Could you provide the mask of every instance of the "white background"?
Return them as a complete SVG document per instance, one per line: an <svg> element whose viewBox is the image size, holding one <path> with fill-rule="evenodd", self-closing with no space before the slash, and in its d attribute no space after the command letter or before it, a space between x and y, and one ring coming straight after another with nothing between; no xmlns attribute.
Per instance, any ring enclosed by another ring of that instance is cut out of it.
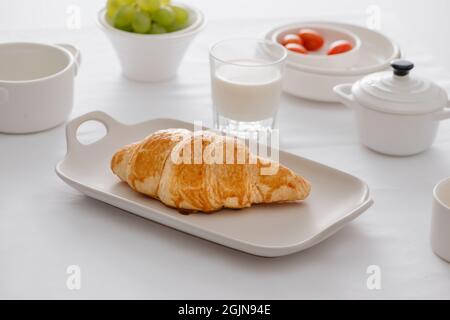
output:
<svg viewBox="0 0 450 320"><path fill-rule="evenodd" d="M33 135L0 135L0 298L269 298L450 298L450 266L432 254L429 244L430 205L433 186L440 180L450 175L450 122L443 123L435 146L427 152L411 158L391 158L371 152L358 144L352 112L337 104L321 104L287 96L283 97L279 118L282 140L282 148L359 176L370 185L375 204L369 211L329 240L300 254L278 259L264 259L243 254L175 231L88 198L71 189L56 177L53 167L65 154L64 127ZM201 8L209 18L209 26L192 44L176 80L152 85L134 83L121 78L118 63L107 40L95 26L95 16L103 1L31 0L0 0L0 34L2 41L23 41L68 42L78 45L83 53L83 65L77 81L75 107L72 117L97 109L106 111L121 121L131 123L158 117L171 117L189 121L199 120L211 125L211 108L207 53L208 45L221 38L238 34L257 35L287 20L315 17L366 24L368 5L377 5L381 10L381 29L398 41L407 56L417 64L417 71L431 77L450 91L449 1L445 0L347 1L193 0L189 2ZM66 267L79 264L82 271L82 289L70 292L66 286ZM379 265L382 271L382 291L369 291L366 286L368 265ZM81 8L81 30L68 30L66 24L70 4ZM88 127L81 130L83 138L91 138L99 133L99 128Z"/></svg>

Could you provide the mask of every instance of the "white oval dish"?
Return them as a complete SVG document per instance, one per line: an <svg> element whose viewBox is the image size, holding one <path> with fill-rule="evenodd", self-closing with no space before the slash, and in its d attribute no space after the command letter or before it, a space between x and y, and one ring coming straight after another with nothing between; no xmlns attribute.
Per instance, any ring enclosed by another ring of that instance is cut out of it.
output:
<svg viewBox="0 0 450 320"><path fill-rule="evenodd" d="M52 128L66 121L73 109L74 79L81 64L81 57L79 49L69 44L62 44L54 45L39 43L24 42L22 43L6 43L0 44L0 132L18 134L38 132Z"/></svg>
<svg viewBox="0 0 450 320"><path fill-rule="evenodd" d="M337 69L330 69L304 66L287 60L285 71L283 86L284 91L295 96L312 100L326 102L339 102L333 91L334 86L344 83L353 83L368 74L388 69L391 61L400 57L400 50L396 43L381 33L367 28L355 25L337 22L304 21L306 22L293 23L274 28L265 34L265 39L272 39L273 35L280 30L300 28L304 26L322 24L347 30L358 36L361 40L361 47L359 51L359 59L355 66L349 68Z"/></svg>
<svg viewBox="0 0 450 320"><path fill-rule="evenodd" d="M358 217L372 205L368 187L364 182L354 176L286 152L280 152L280 162L286 165L296 172L303 175L312 183L313 193L304 203L293 203L255 206L244 210L222 210L214 214L199 214L183 215L155 200L137 193L116 178L110 169L110 159L117 149L132 142L138 141L155 131L170 128L180 128L193 129L193 124L169 119L156 119L133 125L126 125L118 122L103 112L92 112L73 120L68 124L66 129L68 149L65 159L56 166L56 172L61 179L74 188L89 196L145 218L201 238L251 254L266 257L278 257L298 252L313 246L333 235L348 223ZM89 145L83 145L76 138L77 130L82 123L93 120L103 123L107 129L107 135L100 140Z"/></svg>
<svg viewBox="0 0 450 320"><path fill-rule="evenodd" d="M146 82L154 82L166 80L175 76L179 66L190 44L197 34L203 30L206 25L206 20L202 12L193 6L182 5L189 12L190 24L187 28L178 31L162 34L140 34L125 31L112 27L106 18L106 11L104 8L99 11L97 22L100 27L108 37L116 52L120 62L124 76L132 80Z"/></svg>
<svg viewBox="0 0 450 320"><path fill-rule="evenodd" d="M306 55L289 51L288 56L288 61L302 66L311 67L339 69L351 67L358 62L360 47L361 49L361 41L356 34L348 30L341 28L324 24L316 24L306 25L299 28L286 28L278 29L272 36L272 41L279 43L284 36L288 34L297 34L300 29L311 29L321 34L325 41L324 46L319 50L315 52L311 51ZM345 53L333 55L327 55L330 44L338 40L346 40L353 44L353 49Z"/></svg>

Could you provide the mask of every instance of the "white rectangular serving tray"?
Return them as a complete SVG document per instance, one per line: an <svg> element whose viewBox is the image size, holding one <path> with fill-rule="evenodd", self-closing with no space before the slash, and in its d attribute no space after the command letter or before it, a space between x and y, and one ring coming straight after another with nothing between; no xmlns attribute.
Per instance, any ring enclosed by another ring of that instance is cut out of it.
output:
<svg viewBox="0 0 450 320"><path fill-rule="evenodd" d="M183 215L155 200L135 192L124 183L120 182L110 169L110 160L117 149L132 142L138 141L155 131L170 128L184 128L193 130L193 125L185 122L169 119L156 119L133 125L126 125L118 122L103 112L94 111L71 121L66 128L68 152L64 160L55 166L57 175L68 184L86 195L145 218L201 238L257 256L276 257L292 254L311 247L328 238L365 211L372 205L368 186L356 177L315 162L280 150L280 162L290 168L310 181L312 185L312 194L305 202L267 205L258 205L244 210L222 210L213 214L197 214ZM88 145L81 144L76 137L79 126L83 123L92 120L103 123L107 129L107 135L100 140Z"/></svg>

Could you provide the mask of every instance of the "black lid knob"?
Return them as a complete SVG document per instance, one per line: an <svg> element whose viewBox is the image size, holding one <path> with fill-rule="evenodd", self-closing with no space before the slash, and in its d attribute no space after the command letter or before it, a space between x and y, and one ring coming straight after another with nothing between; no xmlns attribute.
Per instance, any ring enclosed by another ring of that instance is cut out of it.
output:
<svg viewBox="0 0 450 320"><path fill-rule="evenodd" d="M397 76L403 76L401 77L408 75L410 71L414 68L414 64L411 62L407 60L395 60L391 62L391 65L394 70L394 74Z"/></svg>

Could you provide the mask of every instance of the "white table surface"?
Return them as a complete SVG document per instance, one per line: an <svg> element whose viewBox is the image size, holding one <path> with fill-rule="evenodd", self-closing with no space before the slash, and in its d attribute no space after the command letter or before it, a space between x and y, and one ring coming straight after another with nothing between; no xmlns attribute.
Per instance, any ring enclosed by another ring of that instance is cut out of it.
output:
<svg viewBox="0 0 450 320"><path fill-rule="evenodd" d="M438 181L450 175L450 121L442 123L436 144L427 152L411 158L392 158L372 152L358 144L352 112L341 105L316 103L284 95L279 115L282 148L348 172L362 178L370 185L375 204L369 211L328 240L302 253L278 259L267 259L250 256L176 231L88 198L64 184L54 173L54 165L65 156L64 126L34 135L0 135L0 298L54 298L71 299L94 298L183 299L188 298L260 299L345 298L369 299L396 298L450 298L450 266L432 253L429 242L429 230L432 189ZM133 123L157 117L170 117L189 121L200 120L211 126L211 110L207 50L212 42L223 37L238 34L257 34L286 20L256 16L251 21L239 12L238 18L231 18L232 10L225 11L222 20L219 9L199 0L195 4L204 4L212 17L208 28L194 41L175 80L158 84L133 83L121 77L118 63L105 37L90 22L80 30L68 30L55 26L43 29L7 28L0 24L2 40L25 40L75 43L83 52L83 66L76 83L76 100L72 117L94 110L104 110L122 122ZM450 90L449 66L441 67L439 57L449 45L435 44L435 55L414 40L414 35L396 22L398 9L386 13L387 31L396 37L422 72L436 79ZM78 264L82 272L82 290L69 291L66 286L66 267ZM368 291L366 268L374 264L381 268L381 290ZM364 7L350 14L336 14L335 19L364 22ZM91 138L99 132L98 128L88 127L81 130L83 138ZM313 12L319 13L323 2L333 6L335 1L319 1ZM87 17L95 16L95 7L90 5ZM288 5L295 7L292 1L283 1ZM436 1L440 6L448 1Z"/></svg>

